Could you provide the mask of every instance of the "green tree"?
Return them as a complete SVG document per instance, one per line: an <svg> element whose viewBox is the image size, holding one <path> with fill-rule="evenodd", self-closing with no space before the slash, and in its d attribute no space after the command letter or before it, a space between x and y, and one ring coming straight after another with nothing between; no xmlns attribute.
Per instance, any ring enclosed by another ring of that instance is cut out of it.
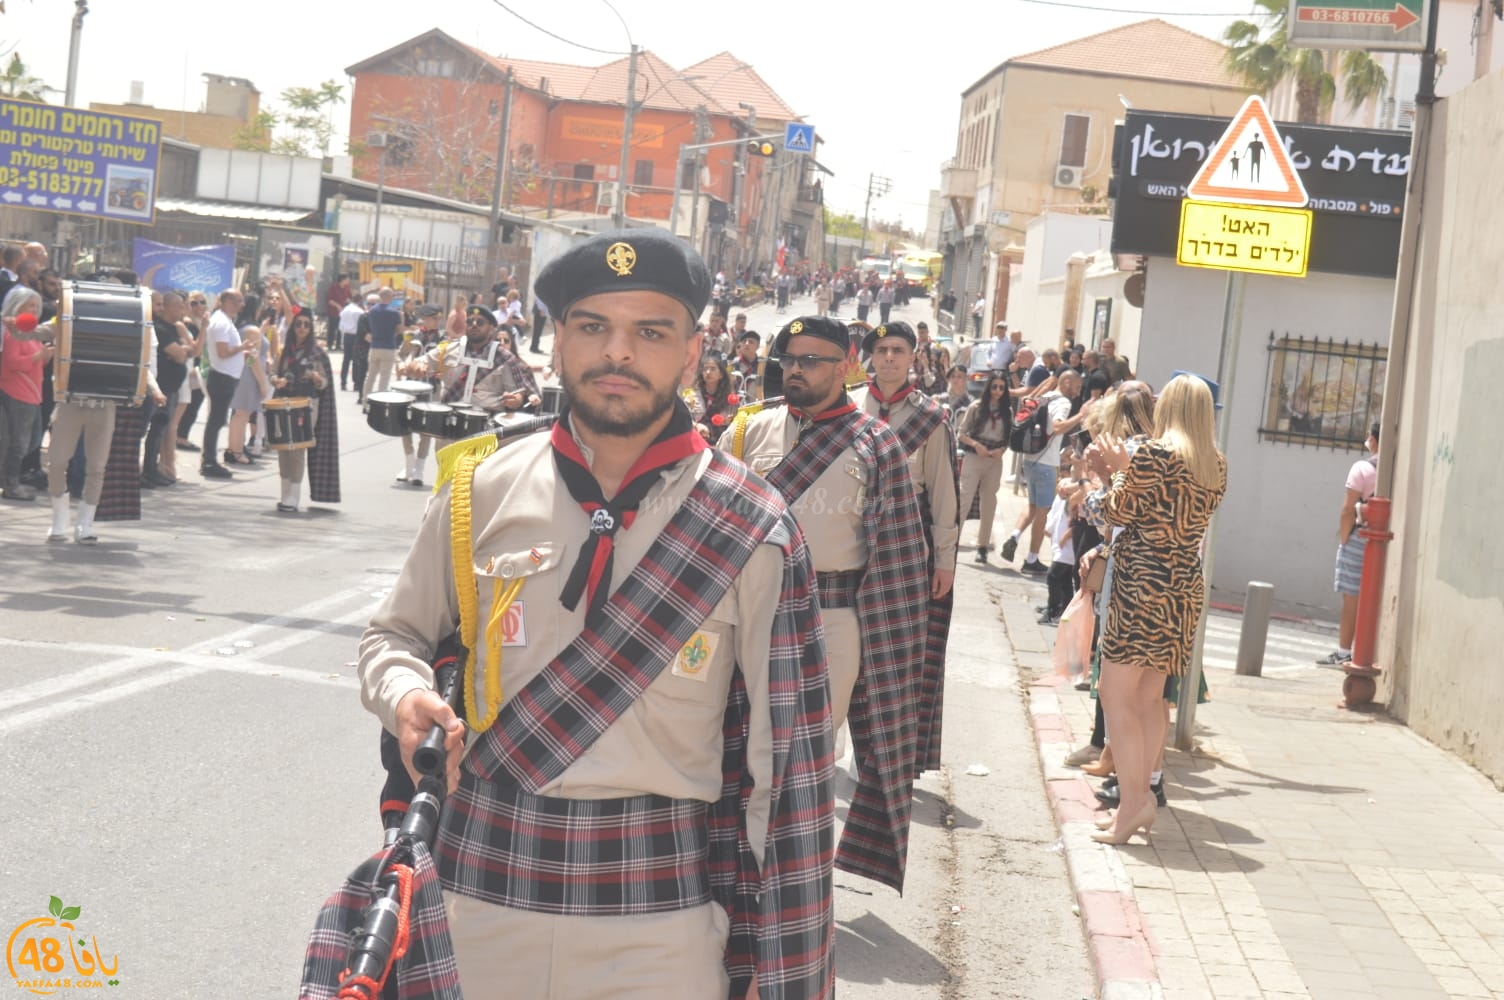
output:
<svg viewBox="0 0 1504 1000"><path fill-rule="evenodd" d="M32 75L29 68L23 61L18 52L12 52L11 58L0 76L0 87L6 96L24 100L45 101L45 91L53 89L46 86L43 80Z"/></svg>
<svg viewBox="0 0 1504 1000"><path fill-rule="evenodd" d="M1298 122L1317 123L1330 108L1336 96L1337 82L1329 67L1330 54L1317 49L1297 48L1288 43L1289 0L1254 0L1261 22L1239 20L1230 25L1223 34L1228 47L1227 68L1248 86L1266 96L1279 84L1288 79L1294 80ZM1348 49L1337 62L1342 93L1353 110L1385 91L1388 81L1386 72L1367 52Z"/></svg>
<svg viewBox="0 0 1504 1000"><path fill-rule="evenodd" d="M277 116L268 110L261 110L245 125L236 132L234 138L234 148L269 153L272 149L272 134L278 123Z"/></svg>
<svg viewBox="0 0 1504 1000"><path fill-rule="evenodd" d="M825 215L825 231L828 236L838 237L860 238L863 229L861 220L851 213L839 213L827 209Z"/></svg>
<svg viewBox="0 0 1504 1000"><path fill-rule="evenodd" d="M344 102L343 86L328 79L316 87L291 87L282 92L280 99L284 106L280 111L262 110L235 135L235 148L302 156L327 156L334 132L332 117L334 105Z"/></svg>

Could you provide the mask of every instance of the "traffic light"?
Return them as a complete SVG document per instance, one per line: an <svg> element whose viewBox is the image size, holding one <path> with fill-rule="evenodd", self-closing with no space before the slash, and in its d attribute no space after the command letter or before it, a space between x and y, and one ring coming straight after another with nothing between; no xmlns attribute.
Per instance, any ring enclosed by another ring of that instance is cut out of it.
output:
<svg viewBox="0 0 1504 1000"><path fill-rule="evenodd" d="M749 140L747 144L747 151L749 155L765 157L770 157L775 154L776 148L773 142L768 140Z"/></svg>

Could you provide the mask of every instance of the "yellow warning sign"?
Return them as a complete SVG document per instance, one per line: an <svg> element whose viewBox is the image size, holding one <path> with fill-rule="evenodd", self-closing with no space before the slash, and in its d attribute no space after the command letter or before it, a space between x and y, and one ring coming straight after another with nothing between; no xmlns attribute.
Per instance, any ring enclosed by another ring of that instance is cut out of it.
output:
<svg viewBox="0 0 1504 1000"><path fill-rule="evenodd" d="M1312 220L1312 211L1300 209L1281 209L1187 200L1182 202L1177 261L1181 265L1303 278L1307 272Z"/></svg>

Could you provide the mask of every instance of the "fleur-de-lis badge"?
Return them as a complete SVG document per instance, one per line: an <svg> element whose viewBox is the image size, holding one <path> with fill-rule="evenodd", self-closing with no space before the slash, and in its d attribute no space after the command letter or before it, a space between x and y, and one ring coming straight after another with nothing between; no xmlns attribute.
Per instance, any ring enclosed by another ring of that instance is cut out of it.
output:
<svg viewBox="0 0 1504 1000"><path fill-rule="evenodd" d="M884 337L889 333L885 324L877 328L876 335L879 339Z"/></svg>
<svg viewBox="0 0 1504 1000"><path fill-rule="evenodd" d="M608 266L618 276L629 276L632 272L638 258L635 250L630 244L623 242L615 242L608 248L605 259Z"/></svg>
<svg viewBox="0 0 1504 1000"><path fill-rule="evenodd" d="M705 643L704 636L697 633L693 642L682 647L680 654L683 672L690 675L696 674L701 670L705 660L709 658L710 652Z"/></svg>
<svg viewBox="0 0 1504 1000"><path fill-rule="evenodd" d="M801 320L796 320L789 326L789 331L791 335L797 335L803 332L804 326Z"/></svg>

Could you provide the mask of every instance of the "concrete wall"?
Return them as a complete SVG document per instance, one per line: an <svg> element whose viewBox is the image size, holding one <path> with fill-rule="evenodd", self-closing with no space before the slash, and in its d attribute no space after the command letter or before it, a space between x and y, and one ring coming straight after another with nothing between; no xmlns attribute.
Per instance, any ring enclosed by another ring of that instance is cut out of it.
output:
<svg viewBox="0 0 1504 1000"><path fill-rule="evenodd" d="M1244 593L1248 581L1261 580L1275 585L1276 599L1334 612L1340 605L1332 589L1338 515L1343 500L1345 476L1362 451L1321 449L1259 440L1258 430L1268 398L1269 334L1387 343L1394 281L1314 273L1305 279L1247 276L1240 347L1234 375L1225 381L1222 420L1231 420L1228 443L1229 489L1216 517L1214 587L1232 593ZM1137 375L1159 389L1178 368L1217 377L1228 273L1180 266L1165 258L1150 258L1136 365Z"/></svg>
<svg viewBox="0 0 1504 1000"><path fill-rule="evenodd" d="M1140 332L1143 310L1130 304L1124 294L1124 286L1132 272L1116 270L1111 254L1104 250L1096 253L1084 277L1081 307L1075 326L1079 343L1091 346L1096 299L1112 299L1112 304L1106 338L1114 339L1118 354L1134 361L1139 357Z"/></svg>
<svg viewBox="0 0 1504 1000"><path fill-rule="evenodd" d="M1378 658L1385 666L1390 709L1428 739L1456 752L1504 786L1504 728L1498 725L1498 706L1504 702L1500 649L1504 647L1504 543L1497 528L1504 505L1504 470L1497 442L1499 387L1504 377L1504 289L1498 278L1504 257L1504 202L1480 195L1496 188L1498 151L1504 142L1504 73L1496 73L1438 104L1424 189L1426 199L1410 347L1408 352L1393 482L1395 540L1388 558Z"/></svg>
<svg viewBox="0 0 1504 1000"><path fill-rule="evenodd" d="M1039 348L1060 344L1063 327L1062 312L1065 289L1066 262L1071 255L1078 252L1091 253L1110 244L1112 219L1104 216L1082 216L1060 213L1050 213L1031 221L1028 227L1022 270L1018 283L1011 285L1006 317L1011 329L1023 329L1026 341ZM1078 337L1082 328L1077 323Z"/></svg>

